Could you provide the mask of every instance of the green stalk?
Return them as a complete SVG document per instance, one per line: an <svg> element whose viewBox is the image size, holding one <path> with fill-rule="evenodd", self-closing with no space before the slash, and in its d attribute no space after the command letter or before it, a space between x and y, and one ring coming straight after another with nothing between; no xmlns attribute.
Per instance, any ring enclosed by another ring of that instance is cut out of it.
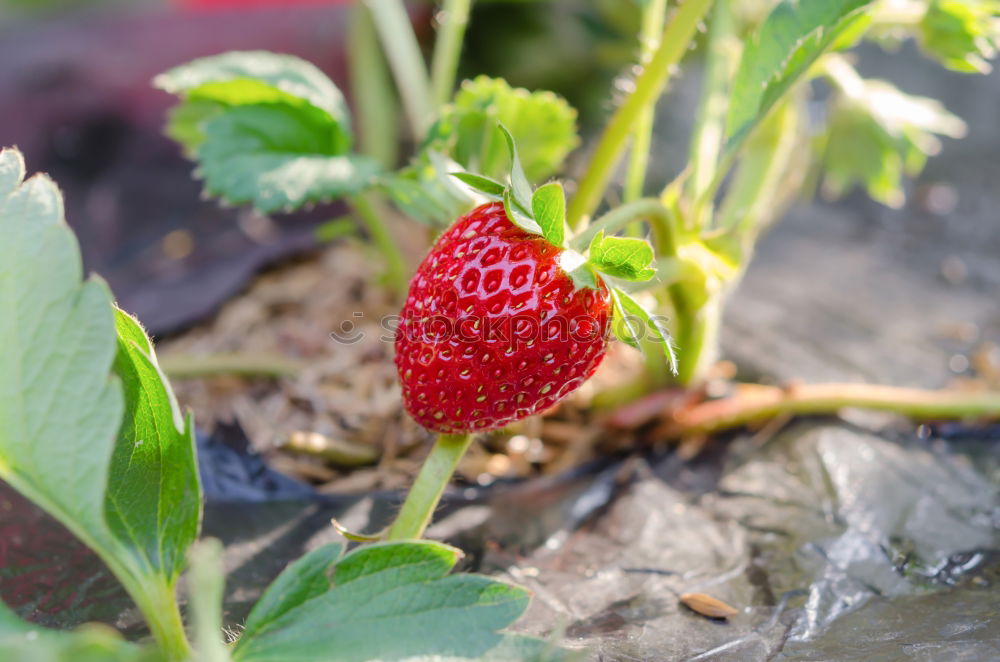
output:
<svg viewBox="0 0 1000 662"><path fill-rule="evenodd" d="M695 203L686 216L686 225L695 230L706 226L711 216L712 198L707 191L713 190L721 167L728 169L730 161L719 162L724 137L725 117L728 107L728 89L739 56L739 46L734 33L735 27L730 0L716 0L708 34L705 78L694 127L689 158L689 173L685 183L686 197ZM677 383L687 386L697 382L717 358L719 329L721 321L723 291L706 292L698 280L669 284L667 291L673 311L673 330L678 362ZM667 247L657 245L657 254Z"/></svg>
<svg viewBox="0 0 1000 662"><path fill-rule="evenodd" d="M415 141L420 141L433 117L430 88L427 70L407 12L401 0L364 0L370 10L385 53L397 85Z"/></svg>
<svg viewBox="0 0 1000 662"><path fill-rule="evenodd" d="M180 662L188 659L191 653L191 647L188 641L176 596L176 581L157 574L152 568L140 573L132 564L120 560L126 551L114 552L99 544L88 535L72 527L68 527L92 550L100 557L120 582L141 612L157 645L168 662Z"/></svg>
<svg viewBox="0 0 1000 662"><path fill-rule="evenodd" d="M177 662L188 659L191 652L191 648L186 636L176 596L175 586L171 583L160 583L140 582L132 578L125 580L122 573L114 572L138 606L143 615L158 646L170 662Z"/></svg>
<svg viewBox="0 0 1000 662"><path fill-rule="evenodd" d="M650 224L659 235L659 246L657 246L657 257L668 257L676 255L676 230L672 217L658 198L641 198L611 210L589 225L571 240L571 244L574 249L581 252L586 250L594 236L602 231L609 235L618 231L632 223L643 220L649 220Z"/></svg>
<svg viewBox="0 0 1000 662"><path fill-rule="evenodd" d="M668 288L675 316L674 335L678 366L677 383L684 386L690 386L699 382L718 357L718 337L721 324L722 302L722 294L717 294L698 297L689 284L677 283ZM696 298L706 299L703 304L696 303Z"/></svg>
<svg viewBox="0 0 1000 662"><path fill-rule="evenodd" d="M631 227L643 220L648 221L653 233L657 259L677 259L678 255L677 249L679 238L675 220L667 208L657 198L641 198L611 210L591 224L571 242L573 249L580 251L585 250L593 236L602 231L608 234L612 234L627 226ZM642 349L646 362L646 371L635 384L628 387L629 394L638 395L663 384L670 378L669 369L663 359L661 347L645 338ZM614 401L621 397L631 397L619 392L608 396L609 400ZM669 287L680 287L680 282ZM680 264L680 268L684 269L685 264Z"/></svg>
<svg viewBox="0 0 1000 662"><path fill-rule="evenodd" d="M451 98L455 83L464 35L468 21L472 0L444 0L441 12L441 22L432 58L431 74L432 98L437 108L446 104Z"/></svg>
<svg viewBox="0 0 1000 662"><path fill-rule="evenodd" d="M692 278L670 284L667 289L673 313L672 331L678 366L678 373L673 379L676 383L686 386L695 382L715 357L715 349L721 313L721 302L710 297L703 290L703 278ZM684 233L678 226L670 213L649 216L654 248L657 257L681 257L680 248ZM662 380L662 371L648 370L643 380L656 384L656 380Z"/></svg>
<svg viewBox="0 0 1000 662"><path fill-rule="evenodd" d="M360 147L362 153L373 158L386 168L393 168L398 160L399 147L398 122L398 104L384 57L378 46L374 24L369 10L363 4L357 4L351 10L350 26L348 43L351 89L359 125Z"/></svg>
<svg viewBox="0 0 1000 662"><path fill-rule="evenodd" d="M655 117L655 103L641 110L633 128L629 160L624 185L623 196L624 202L631 202L642 197L648 167L653 125ZM666 9L666 0L649 0L643 9L640 34L641 54L641 62L645 64L659 45L659 40L664 28ZM638 227L632 227L630 234L638 235Z"/></svg>
<svg viewBox="0 0 1000 662"><path fill-rule="evenodd" d="M674 68L688 48L702 19L712 4L712 0L686 0L676 12L664 31L659 45L649 62L635 82L635 88L611 118L602 135L588 167L569 206L567 219L571 228L578 228L597 208L606 189L614 169L627 145L632 128L643 110L655 104Z"/></svg>
<svg viewBox="0 0 1000 662"><path fill-rule="evenodd" d="M703 192L710 186L715 176L724 133L725 119L728 108L728 92L739 54L739 44L734 33L734 23L729 0L716 0L708 35L705 76L691 143L689 159L690 174L686 182L690 200L700 200ZM696 213L696 219L701 215Z"/></svg>
<svg viewBox="0 0 1000 662"><path fill-rule="evenodd" d="M859 408L891 412L918 420L996 418L1000 417L1000 392L970 392L951 390L930 390L855 383L800 384L788 388L748 385L730 397L708 401L676 414L674 427L671 431L675 435L707 434L785 415L810 415L833 414L844 408Z"/></svg>
<svg viewBox="0 0 1000 662"><path fill-rule="evenodd" d="M225 375L272 378L291 377L298 375L305 368L305 363L274 353L238 352L224 352L208 354L178 353L171 352L158 356L161 369L170 379L197 379Z"/></svg>
<svg viewBox="0 0 1000 662"><path fill-rule="evenodd" d="M782 212L800 190L808 167L800 153L807 148L801 136L804 132L802 111L792 99L786 99L756 128L747 141L736 170L716 215L716 226L721 229L737 232L744 246L751 248L755 237Z"/></svg>
<svg viewBox="0 0 1000 662"><path fill-rule="evenodd" d="M390 527L387 536L388 540L418 539L422 536L430 521L444 491L460 460L472 442L472 434L442 435L437 438L430 454L425 461L413 485L408 493L398 517Z"/></svg>
<svg viewBox="0 0 1000 662"><path fill-rule="evenodd" d="M376 204L371 198L371 194L362 193L350 197L349 202L357 214L363 219L375 245L385 261L386 268L385 277L392 290L404 297L409 287L407 262L389 229L382 218L383 212L378 210Z"/></svg>

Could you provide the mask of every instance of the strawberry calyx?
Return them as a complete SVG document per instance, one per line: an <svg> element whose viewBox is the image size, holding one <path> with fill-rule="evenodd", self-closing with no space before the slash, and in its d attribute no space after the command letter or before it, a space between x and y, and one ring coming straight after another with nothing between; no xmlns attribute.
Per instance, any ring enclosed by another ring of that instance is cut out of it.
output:
<svg viewBox="0 0 1000 662"><path fill-rule="evenodd" d="M654 252L649 242L642 238L606 236L602 229L593 237L585 255L569 247L567 226L565 193L561 184L555 180L532 190L518 156L513 135L499 122L497 128L504 136L510 155L509 184L504 184L486 176L467 172L449 173L490 201L502 202L507 218L524 232L540 236L559 250L559 265L570 278L577 289L597 289L603 281L611 292L614 311L613 331L618 339L645 352L655 345L660 347L673 372L677 371L676 358L665 318L651 314L622 287L625 283L648 281L655 277Z"/></svg>

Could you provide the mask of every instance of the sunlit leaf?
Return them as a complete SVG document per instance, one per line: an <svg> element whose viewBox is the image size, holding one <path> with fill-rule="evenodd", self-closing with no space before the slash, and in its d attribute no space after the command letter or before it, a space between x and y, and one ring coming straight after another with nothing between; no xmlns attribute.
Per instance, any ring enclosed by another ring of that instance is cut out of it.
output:
<svg viewBox="0 0 1000 662"><path fill-rule="evenodd" d="M996 0L931 0L919 26L919 37L922 48L950 69L967 73L988 73L992 69L988 61L996 56L1000 43L1000 3Z"/></svg>
<svg viewBox="0 0 1000 662"><path fill-rule="evenodd" d="M505 188L503 184L489 178L471 173L462 172L450 173L458 179L470 187L488 196L494 197L501 200Z"/></svg>
<svg viewBox="0 0 1000 662"><path fill-rule="evenodd" d="M340 558L341 546L331 545L317 549L289 566L266 592L248 620L247 627L232 654L237 662L286 662L290 660L336 659L340 662L443 660L457 662L487 660L510 662L563 658L561 650L549 651L544 641L503 632L526 609L528 597L524 590L484 576L449 573L460 556L458 550L438 543L424 541L367 544Z"/></svg>
<svg viewBox="0 0 1000 662"><path fill-rule="evenodd" d="M290 211L309 203L328 201L370 186L377 171L373 162L348 154L352 143L348 111L341 92L317 67L296 57L260 51L226 53L192 61L158 76L154 84L181 97L181 103L170 111L166 132L183 146L187 155L199 162L198 173L205 179L206 191L230 204L251 203L262 212Z"/></svg>
<svg viewBox="0 0 1000 662"><path fill-rule="evenodd" d="M118 328L107 287L94 277L84 281L79 246L63 218L62 197L52 181L40 175L23 182L24 164L19 152L6 150L0 153L0 366L0 477L53 516L101 556L143 608L167 609L187 544L196 535L200 514L200 494L194 463L191 430L181 421L168 385L157 368L149 341L130 317L120 315Z"/></svg>
<svg viewBox="0 0 1000 662"><path fill-rule="evenodd" d="M19 152L8 148L0 153L0 366L0 478L52 514L88 544L107 550L119 549L105 521L105 495L110 460L125 409L121 388L112 372L117 346L111 296L104 282L92 277L84 281L81 257L75 237L63 219L63 200L53 181L40 174L22 183L25 165Z"/></svg>
<svg viewBox="0 0 1000 662"><path fill-rule="evenodd" d="M541 235L542 229L535 220L525 213L522 207L514 200L512 189L506 188L503 194L503 202L505 211L508 218L512 223L526 232Z"/></svg>
<svg viewBox="0 0 1000 662"><path fill-rule="evenodd" d="M168 132L191 150L196 147L200 137L198 124L226 107L267 103L320 110L335 128L337 153L343 153L350 148L350 118L342 93L325 74L309 62L293 56L262 51L233 51L218 55L200 58L174 68L156 77L153 84L159 88L182 97L186 102L172 117Z"/></svg>
<svg viewBox="0 0 1000 662"><path fill-rule="evenodd" d="M280 105L247 105L228 109L205 124L205 140L196 152L200 163L198 174L204 179L206 190L229 204L250 203L263 212L295 209L307 203L323 202L370 187L379 168L374 161L352 154L334 156L336 136L332 126L315 113Z"/></svg>
<svg viewBox="0 0 1000 662"><path fill-rule="evenodd" d="M904 201L903 181L905 176L914 176L922 170L927 158L941 150L939 135L957 138L965 134L965 123L947 111L937 100L905 94L886 81L861 79L849 68L839 75L849 78L850 84L845 84L831 106L829 123L822 139L823 150L820 155L824 193L832 198L842 196L855 185L861 185L873 199L892 207L899 207Z"/></svg>
<svg viewBox="0 0 1000 662"><path fill-rule="evenodd" d="M733 150L739 146L753 128L822 54L832 46L838 37L865 8L872 4L874 0L826 0L820 1L782 0L746 42L731 90L726 128L727 150Z"/></svg>
<svg viewBox="0 0 1000 662"><path fill-rule="evenodd" d="M512 200L524 211L530 214L532 192L519 157L514 138L508 129L501 122L498 126L499 130L503 135L508 149L510 162L509 177Z"/></svg>
<svg viewBox="0 0 1000 662"><path fill-rule="evenodd" d="M119 377L124 391L126 414L122 421L112 459L106 498L106 520L113 534L120 540L130 542L154 568L167 577L176 578L185 564L186 550L197 537L200 525L201 499L196 461L193 421L184 418L166 378L160 369L151 343L136 319L119 310L115 310L115 324L118 336L118 351L114 364L114 373Z"/></svg>
<svg viewBox="0 0 1000 662"><path fill-rule="evenodd" d="M559 171L567 154L580 143L576 128L576 111L561 98L550 92L532 92L519 88L511 88L505 80L481 76L463 83L452 104L443 109L440 119L431 130L425 146L446 154L464 168L498 180L505 179L509 169L509 157L503 136L495 130L498 122L508 128L516 143L527 180L537 182Z"/></svg>

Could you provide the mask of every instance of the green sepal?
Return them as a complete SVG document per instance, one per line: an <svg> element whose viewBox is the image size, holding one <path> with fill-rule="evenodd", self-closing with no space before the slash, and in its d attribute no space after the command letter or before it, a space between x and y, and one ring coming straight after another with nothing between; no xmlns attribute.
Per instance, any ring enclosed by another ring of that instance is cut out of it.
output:
<svg viewBox="0 0 1000 662"><path fill-rule="evenodd" d="M621 289L613 287L610 291L613 305L614 317L612 324L612 330L617 338L632 347L646 352L653 344L659 345L673 373L677 375L677 361L670 334L663 317L653 315L627 293Z"/></svg>
<svg viewBox="0 0 1000 662"><path fill-rule="evenodd" d="M377 188L389 197L404 214L416 221L434 227L445 227L458 217L466 213L490 197L482 194L451 174L460 171L462 166L443 154L432 150L424 150L410 165L396 172L382 174L378 179Z"/></svg>
<svg viewBox="0 0 1000 662"><path fill-rule="evenodd" d="M561 248L565 246L566 227L565 212L566 205L564 192L561 184L557 182L550 182L538 188L533 194L531 200L531 209L535 219L541 228L544 237L552 244Z"/></svg>
<svg viewBox="0 0 1000 662"><path fill-rule="evenodd" d="M501 201L506 187L502 184L490 178L472 173L466 172L454 172L449 174L462 182L474 190L495 201Z"/></svg>
<svg viewBox="0 0 1000 662"><path fill-rule="evenodd" d="M629 237L606 237L602 231L593 237L589 249L589 262L596 270L613 277L631 281L644 281L652 279L656 272L652 266L655 255L652 247L646 240Z"/></svg>
<svg viewBox="0 0 1000 662"><path fill-rule="evenodd" d="M529 211L531 207L532 191L519 158L513 136L503 124L498 122L498 128L504 135L510 155L510 170L509 174L513 200L525 210Z"/></svg>
<svg viewBox="0 0 1000 662"><path fill-rule="evenodd" d="M585 288L596 289L598 285L598 277L593 268L587 261L585 257L579 253L571 249L567 249L560 254L558 259L560 268L570 277L577 289Z"/></svg>
<svg viewBox="0 0 1000 662"><path fill-rule="evenodd" d="M506 215L513 224L526 232L542 236L550 243L559 248L565 248L566 229L565 214L565 194L559 182L549 182L533 192L523 170L512 135L500 122L496 127L504 136L510 155L509 185L505 186L492 178L470 172L450 172L452 176L474 191L491 200L503 202Z"/></svg>
<svg viewBox="0 0 1000 662"><path fill-rule="evenodd" d="M541 235L543 234L542 229L538 224L514 198L511 188L506 188L503 193L502 199L507 217L512 223L526 232Z"/></svg>

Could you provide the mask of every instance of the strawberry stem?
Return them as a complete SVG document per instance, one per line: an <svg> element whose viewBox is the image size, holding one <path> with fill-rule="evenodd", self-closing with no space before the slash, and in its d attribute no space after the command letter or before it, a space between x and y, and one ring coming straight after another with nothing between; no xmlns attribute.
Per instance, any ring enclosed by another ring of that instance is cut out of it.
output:
<svg viewBox="0 0 1000 662"><path fill-rule="evenodd" d="M674 381L683 386L693 386L703 379L708 368L716 361L718 354L723 297L717 293L706 294L698 288L682 283L674 283L667 288L674 314L673 335L677 350L678 372Z"/></svg>
<svg viewBox="0 0 1000 662"><path fill-rule="evenodd" d="M386 211L378 209L371 194L362 193L351 197L349 201L356 214L362 219L378 251L384 259L386 268L385 277L394 294L405 298L408 287L408 276L409 268L405 259L389 228L383 220Z"/></svg>
<svg viewBox="0 0 1000 662"><path fill-rule="evenodd" d="M658 234L660 238L657 257L667 257L676 253L675 249L669 248L676 243L676 230L668 210L658 198L641 198L613 209L596 220L571 240L571 246L578 251L585 251L593 238L602 231L610 236L632 223L647 219L654 231L654 236Z"/></svg>
<svg viewBox="0 0 1000 662"><path fill-rule="evenodd" d="M439 16L440 26L433 52L431 70L431 79L433 99L438 108L448 103L452 95L461 52L463 39L470 12L471 0L445 0Z"/></svg>
<svg viewBox="0 0 1000 662"><path fill-rule="evenodd" d="M650 60L636 80L634 90L614 114L602 134L588 168L580 182L577 193L571 201L567 215L570 228L576 229L590 216L600 203L616 165L628 143L633 127L643 110L655 104L674 69L691 44L700 23L712 4L712 0L686 0L677 10L664 31L658 47Z"/></svg>
<svg viewBox="0 0 1000 662"><path fill-rule="evenodd" d="M699 201L703 192L709 188L716 174L719 156L723 141L725 119L729 103L729 82L734 74L740 51L739 43L736 36L730 0L717 0L714 8L706 46L706 76L698 109L690 149L690 175L687 180L689 198Z"/></svg>
<svg viewBox="0 0 1000 662"><path fill-rule="evenodd" d="M351 97L354 103L358 127L360 149L362 153L373 158L386 168L395 168L399 159L399 104L384 54L380 47L370 10L359 2L351 8L350 29L348 37L348 64L350 68Z"/></svg>
<svg viewBox="0 0 1000 662"><path fill-rule="evenodd" d="M675 413L668 427L669 437L680 437L698 434L708 434L786 415L813 415L834 414L845 408L858 408L891 412L919 420L976 419L995 419L1000 417L1000 392L969 392L954 390L930 390L867 384L827 383L795 385L785 388L752 384L738 385L733 396L705 402Z"/></svg>
<svg viewBox="0 0 1000 662"><path fill-rule="evenodd" d="M413 136L418 144L434 116L428 72L407 11L401 0L366 0L366 4L371 12L386 58L393 73L403 103Z"/></svg>
<svg viewBox="0 0 1000 662"><path fill-rule="evenodd" d="M623 198L626 203L639 199L643 193L648 164L655 110L654 106L648 106L641 111L632 130L632 141L630 149L628 168L624 183ZM643 6L641 28L639 37L641 50L641 61L644 65L652 56L658 46L665 22L666 12L666 0L651 0ZM629 234L639 236L638 224L634 224Z"/></svg>
<svg viewBox="0 0 1000 662"><path fill-rule="evenodd" d="M442 434L438 436L413 485L408 493L398 516L388 530L386 540L420 539L429 524L442 495L459 461L464 455L472 441L472 435L468 433L452 435Z"/></svg>

